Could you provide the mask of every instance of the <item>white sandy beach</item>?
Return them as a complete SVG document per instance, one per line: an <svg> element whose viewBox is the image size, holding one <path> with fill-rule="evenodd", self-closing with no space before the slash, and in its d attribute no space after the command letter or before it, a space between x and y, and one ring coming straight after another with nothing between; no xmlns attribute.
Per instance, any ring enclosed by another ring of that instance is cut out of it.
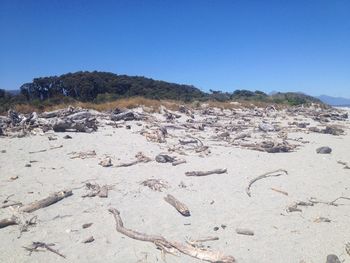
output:
<svg viewBox="0 0 350 263"><path fill-rule="evenodd" d="M345 134L337 136L300 130L288 132L288 138L300 139L303 143L291 142L299 145L294 151L286 153L271 153L255 151L209 138L217 133L214 127L191 133L209 147L210 152L201 153L185 150L186 156L176 152L168 152L168 148L179 143L178 139L188 136L188 130L169 129L165 144L148 141L138 132L148 124L142 121L129 121L130 129L126 129L124 122L119 129L102 123L97 132L90 133L59 133L50 132L18 138L0 137L0 202L7 199L25 204L47 197L51 193L66 189L72 189L74 194L52 205L24 215L18 212L18 207L14 206L0 209L0 219L15 216L29 218L37 215L37 223L20 234L20 226L16 225L0 229L0 262L106 262L200 262L199 260L180 253L176 256L168 254L164 255L151 243L132 239L116 231L114 218L108 211L109 207L117 208L126 228L148 234L159 234L168 239L185 243L186 238L197 239L215 235L219 240L202 243L207 247L231 256L241 263L268 263L273 262L296 263L314 263L325 262L328 254L335 254L344 262L350 262L350 255L346 254L345 246L350 240L350 200L342 199L337 201L338 206L319 203L301 208L303 212L287 212L286 208L298 201L308 201L312 196L320 201L330 202L341 196L350 197L350 171L337 161L350 163L350 121L334 122L343 126ZM114 164L131 161L139 151L152 158L162 152L185 159L186 163L174 166L169 163L159 163L155 161L139 163L129 167L102 167L98 163L108 155ZM89 191L83 186L86 182L115 186L109 191L108 198L90 197L82 198ZM190 217L183 217L163 199L167 194L171 194L187 205L191 213ZM65 259L49 251L29 253L25 248L35 241L56 244L52 247L65 255ZM289 174L262 179L252 185L250 198L245 190L250 180L262 174L278 169L285 169ZM158 193L139 183L150 178L163 179L170 187ZM320 124L301 116L286 118L281 114L264 118L278 123L282 128L295 118L310 122L312 127ZM196 170L204 171L226 167L227 173L196 177L185 176L185 172ZM93 151L97 152L95 158L71 159L71 152ZM332 154L316 154L316 148L327 145L333 149ZM236 233L236 228L246 228L254 232L253 236L240 235ZM253 125L261 122L261 117L255 117L249 123ZM161 124L166 122L161 114L154 114ZM90 243L81 243L91 235L95 240ZM332 222L318 222L319 217L327 218ZM183 116L174 123L184 123L187 118ZM82 224L93 223L91 227L83 229ZM270 189L278 189L289 194L288 196ZM262 132L256 131L251 137L261 136ZM266 136L276 136L277 132L268 132ZM48 140L48 136L55 136L58 140ZM230 136L234 137L236 131L230 130ZM69 134L73 139L62 139ZM197 120L203 117L195 115ZM58 149L49 149L61 145ZM45 152L29 153L41 150Z"/></svg>

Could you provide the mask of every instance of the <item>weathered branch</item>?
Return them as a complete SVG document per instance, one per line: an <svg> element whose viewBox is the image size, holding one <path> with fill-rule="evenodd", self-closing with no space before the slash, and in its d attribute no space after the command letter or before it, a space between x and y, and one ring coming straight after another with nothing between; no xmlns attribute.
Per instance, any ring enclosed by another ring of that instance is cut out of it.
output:
<svg viewBox="0 0 350 263"><path fill-rule="evenodd" d="M277 169L277 170L265 173L255 178L250 181L247 188L246 187L246 192L249 197L251 196L250 188L252 185L254 183L259 180L269 177L276 177L282 175L283 173L288 174L288 172L286 170L282 169Z"/></svg>
<svg viewBox="0 0 350 263"><path fill-rule="evenodd" d="M37 210L51 205L63 199L72 195L73 194L71 190L62 190L64 191L57 192L52 194L46 198L42 199L43 200L36 201L24 206L20 209L21 212L25 212L29 213Z"/></svg>
<svg viewBox="0 0 350 263"><path fill-rule="evenodd" d="M118 210L110 207L109 212L113 214L116 224L116 230L121 233L133 239L154 243L157 247L168 253L172 253L177 251L192 257L209 262L213 262L232 263L236 260L231 256L226 256L221 253L205 249L197 248L187 244L183 244L178 242L166 240L164 237L160 236L143 234L126 228L124 226Z"/></svg>

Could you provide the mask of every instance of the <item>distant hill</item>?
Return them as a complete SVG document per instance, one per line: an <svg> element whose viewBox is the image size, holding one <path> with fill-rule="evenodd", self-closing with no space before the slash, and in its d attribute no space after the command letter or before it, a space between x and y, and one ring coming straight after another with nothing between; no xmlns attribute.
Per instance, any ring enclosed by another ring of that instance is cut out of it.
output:
<svg viewBox="0 0 350 263"><path fill-rule="evenodd" d="M322 95L317 97L319 99L323 102L332 106L350 106L350 99L341 97L335 97L324 95Z"/></svg>
<svg viewBox="0 0 350 263"><path fill-rule="evenodd" d="M112 99L136 96L141 96L152 99L167 99L188 101L205 96L205 93L193 86L189 85L185 85L166 82L140 76L135 76L119 75L107 72L97 72L79 71L81 72L70 73L59 76L54 76L38 78L33 79L32 83L27 83L21 86L21 94L25 96L29 100L37 99L42 100L58 97L67 97L82 101L93 101L97 102Z"/></svg>

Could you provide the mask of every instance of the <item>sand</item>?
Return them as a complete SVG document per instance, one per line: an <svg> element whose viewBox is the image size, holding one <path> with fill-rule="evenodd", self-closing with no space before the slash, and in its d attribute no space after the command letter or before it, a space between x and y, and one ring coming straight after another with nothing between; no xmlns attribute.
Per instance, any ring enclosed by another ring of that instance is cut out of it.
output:
<svg viewBox="0 0 350 263"><path fill-rule="evenodd" d="M148 162L126 167L103 167L97 164L108 155L114 164L135 160L134 155L141 151L151 158L162 152L167 152L168 144L151 142L138 133L146 125L139 121L130 121L131 129L120 128L104 125L96 132L90 134L80 133L46 133L19 138L0 138L0 161L0 202L10 196L9 200L27 203L47 197L50 193L65 189L73 189L73 195L57 203L29 214L26 218L37 216L37 224L20 234L19 226L10 226L0 230L0 262L164 262L201 262L186 255L163 255L153 244L132 239L116 232L114 219L107 209L113 207L118 209L126 227L146 234L160 234L170 240L185 242L186 238L196 239L209 236L217 236L220 240L203 243L212 249L234 256L237 262L247 263L290 262L303 262L308 263L325 262L328 254L336 254L344 262L350 262L350 256L345 251L345 244L350 241L350 200L338 200L339 207L320 203L310 207L301 207L302 212L286 213L286 208L297 201L307 201L312 197L325 201L331 201L340 196L350 197L350 169L346 169L337 161L350 162L350 144L349 121L340 123L345 127L346 134L338 136L326 134L298 132L287 134L291 138L302 138L310 143L301 144L294 152L273 154L220 144L207 138L202 139L203 143L210 146L210 154L204 155L190 153L185 156L172 154L186 159L187 163L176 166L166 163ZM84 187L85 182L114 185L107 198L81 198L87 191ZM35 241L54 243L54 248L65 255L66 259L48 251L30 253L23 248ZM162 199L168 194L172 194L187 205L191 213L190 217L183 216ZM246 194L245 189L252 178L280 168L287 170L289 174L258 180L251 188L251 198ZM170 187L161 192L153 191L139 183L150 178L163 179ZM201 177L187 177L184 172L196 170L208 170L226 168L228 172ZM71 159L69 153L96 150L96 158ZM16 207L0 208L0 219L19 214ZM333 150L331 154L316 154L316 147L329 146ZM236 228L246 228L254 232L253 236L238 235ZM32 154L28 153L61 145L64 147ZM186 132L182 130L168 130L169 134L181 135ZM92 235L95 241L86 244L81 241ZM331 222L314 222L319 217L329 218ZM279 189L288 193L288 196L270 189ZM84 223L93 223L91 227L82 229ZM58 140L48 141L49 135L56 136ZM65 134L71 135L73 139L62 139ZM178 139L169 137L168 142L174 142ZM19 176L14 181L9 178ZM284 125L289 120L283 120Z"/></svg>

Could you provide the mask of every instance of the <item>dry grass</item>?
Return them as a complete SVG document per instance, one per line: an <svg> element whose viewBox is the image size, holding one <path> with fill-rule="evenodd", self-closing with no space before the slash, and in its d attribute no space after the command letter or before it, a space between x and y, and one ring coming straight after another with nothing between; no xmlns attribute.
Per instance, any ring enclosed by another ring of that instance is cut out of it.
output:
<svg viewBox="0 0 350 263"><path fill-rule="evenodd" d="M259 107L264 108L272 103L253 101L224 102L212 101L184 103L185 102L166 100L157 100L149 99L141 97L131 97L103 103L81 102L76 102L64 104L59 104L51 106L46 106L36 107L32 105L26 104L19 104L15 106L15 110L22 113L29 113L34 111L39 112L50 111L65 108L70 105L76 107L80 107L89 109L93 109L99 111L106 111L113 110L116 108L125 108L130 109L141 106L148 112L159 112L160 107L163 106L170 110L178 110L180 105L185 105L190 108L195 109L201 108L202 104L212 107L223 109L251 108ZM277 107L280 108L281 104Z"/></svg>
<svg viewBox="0 0 350 263"><path fill-rule="evenodd" d="M46 106L36 107L32 105L26 104L18 104L13 108L18 112L25 113L50 111L66 108L70 105L74 107L78 107L97 110L98 111L106 111L113 110L117 108L122 108L131 109L140 106L144 107L147 111L152 112L158 112L161 105L171 110L177 110L182 103L177 101L163 100L154 100L141 97L133 97L131 98L119 99L114 101L102 103L82 102L64 103L51 106Z"/></svg>

